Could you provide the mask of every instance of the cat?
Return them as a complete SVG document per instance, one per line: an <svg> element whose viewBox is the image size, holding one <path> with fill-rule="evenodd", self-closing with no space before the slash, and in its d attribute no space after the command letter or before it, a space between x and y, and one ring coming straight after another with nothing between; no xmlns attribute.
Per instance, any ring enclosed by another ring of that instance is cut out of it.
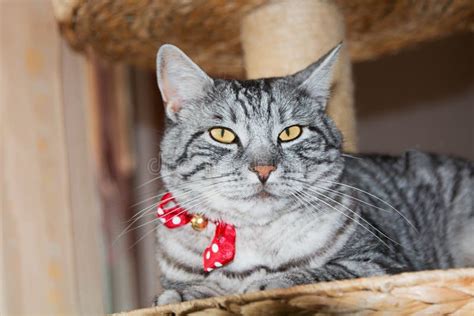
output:
<svg viewBox="0 0 474 316"><path fill-rule="evenodd" d="M162 272L161 283L165 290L154 303L160 305L221 295L295 286L309 283L431 269L445 269L474 265L474 223L473 180L474 164L469 161L410 150L399 157L383 155L348 155L342 152L343 137L325 110L330 93L332 69L341 48L341 43L305 69L290 76L246 81L215 79L211 78L177 47L167 44L159 49L157 56L157 77L166 112L166 129L161 145L163 182L180 206L192 214L202 214L210 222L203 231L196 231L189 224L171 230L161 224L157 229L158 243L157 259ZM229 264L209 272L203 269L203 253L213 237L217 223L227 223L236 229L235 256Z"/></svg>

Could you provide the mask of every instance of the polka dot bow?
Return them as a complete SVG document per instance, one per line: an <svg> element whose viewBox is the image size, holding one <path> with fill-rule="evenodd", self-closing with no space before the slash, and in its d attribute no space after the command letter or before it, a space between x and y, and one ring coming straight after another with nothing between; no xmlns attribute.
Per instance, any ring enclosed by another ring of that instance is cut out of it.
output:
<svg viewBox="0 0 474 316"><path fill-rule="evenodd" d="M215 222L216 230L211 243L203 252L203 266L205 271L210 272L214 269L219 268L227 264L233 260L235 255L235 247L236 231L233 225L222 222ZM171 193L166 193L162 198L157 209L157 216L160 220L167 228L172 229L183 226L192 221L193 215L189 214L185 209L178 205Z"/></svg>

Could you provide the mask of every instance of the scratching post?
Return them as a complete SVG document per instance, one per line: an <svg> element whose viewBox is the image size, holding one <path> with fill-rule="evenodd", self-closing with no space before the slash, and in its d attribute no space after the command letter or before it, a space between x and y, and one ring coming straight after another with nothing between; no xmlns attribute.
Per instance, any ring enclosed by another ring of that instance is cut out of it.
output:
<svg viewBox="0 0 474 316"><path fill-rule="evenodd" d="M316 60L345 38L344 29L345 25L338 9L332 2L323 0L300 0L297 5L291 0L271 3L261 7L249 14L242 20L241 39L244 52L244 64L248 78L252 79L256 78L288 75L304 68ZM345 151L354 151L356 147L355 125L353 101L353 86L351 76L351 66L346 45L341 53L333 75L332 94L327 111L343 134L345 139L344 146Z"/></svg>

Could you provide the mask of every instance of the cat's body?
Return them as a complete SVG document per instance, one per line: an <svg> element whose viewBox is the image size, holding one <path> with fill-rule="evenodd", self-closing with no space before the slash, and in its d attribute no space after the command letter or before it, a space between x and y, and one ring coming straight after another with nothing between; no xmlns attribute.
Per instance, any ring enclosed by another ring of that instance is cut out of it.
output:
<svg viewBox="0 0 474 316"><path fill-rule="evenodd" d="M210 242L216 226L211 222L203 232L194 231L189 225L171 230L164 227L158 229L158 259L162 273L162 285L166 290L156 302L162 304L192 299L323 281L419 270L468 266L474 264L474 252L471 246L474 236L474 163L451 158L410 151L399 158L384 156L349 156L341 153L342 136L324 111L329 89L330 68L337 54L337 49L304 71L290 77L250 81L211 80L176 48L166 46L158 56L158 77L169 119L167 131L162 144L163 180L178 202L192 213L202 213L212 221L222 221L234 225L237 233L235 258L231 263L209 273L203 270L203 251ZM216 126L226 128L236 137L232 142L218 143L208 131ZM253 166L273 167L264 180ZM289 140L289 126L298 126L299 135Z"/></svg>
<svg viewBox="0 0 474 316"><path fill-rule="evenodd" d="M332 204L348 216L343 215L315 199L311 200L314 209L308 207L302 200L287 206L290 212L263 226L256 225L238 227L237 250L235 259L230 265L207 274L202 268L202 251L208 244L214 230L214 225L210 225L204 232L196 232L190 226L170 231L163 227L159 235L162 239L158 258L164 273L163 284L166 288L177 289L184 300L263 289L269 287L283 287L320 281L367 276L397 272L460 267L474 264L474 200L473 164L464 161L412 151L399 158L384 156L364 156L345 158L346 169L338 181L371 193L395 207L405 218L376 198L348 186L334 185L333 189L359 200L355 200L330 191L324 194L361 215L357 217L334 202ZM378 239L349 218L353 218L378 235ZM371 228L368 223L385 233L391 240ZM367 204L376 205L382 209L375 208Z"/></svg>

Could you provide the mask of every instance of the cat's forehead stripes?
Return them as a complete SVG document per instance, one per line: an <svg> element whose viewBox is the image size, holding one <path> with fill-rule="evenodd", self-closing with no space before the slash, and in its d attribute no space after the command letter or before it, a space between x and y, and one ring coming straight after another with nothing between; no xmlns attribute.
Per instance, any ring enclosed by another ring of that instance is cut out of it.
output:
<svg viewBox="0 0 474 316"><path fill-rule="evenodd" d="M216 87L221 93L222 100L215 100L216 112L225 113L225 117L234 123L255 121L272 123L274 120L283 121L291 117L291 113L286 105L287 102L283 99L278 97L281 94L273 84L273 79L265 79L263 80L239 81L236 80L228 81Z"/></svg>

